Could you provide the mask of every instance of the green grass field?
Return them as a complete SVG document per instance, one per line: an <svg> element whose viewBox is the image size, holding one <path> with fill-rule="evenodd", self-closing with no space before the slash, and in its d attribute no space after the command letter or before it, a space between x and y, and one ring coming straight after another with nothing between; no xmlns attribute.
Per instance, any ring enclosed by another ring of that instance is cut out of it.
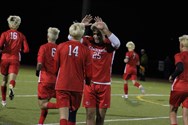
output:
<svg viewBox="0 0 188 125"><path fill-rule="evenodd" d="M170 82L162 80L147 79L147 81L141 83L145 88L146 94L142 96L138 89L132 85L131 80L129 83L129 99L127 100L122 99L123 89L123 81L120 76L112 76L112 89L111 108L107 112L105 120L105 125L169 125L169 117L168 119L169 111L168 101L170 89ZM22 66L18 75L16 82L15 92L15 96L14 100L10 101L7 95L7 106L5 107L0 106L0 125L37 125L38 119L39 119L40 111L37 101L37 95L36 97L37 91L38 77L35 76L35 67ZM59 119L59 114L58 109L50 109L47 118L45 122L46 125L58 125ZM77 125L85 125L85 110L82 106L78 111L77 118ZM181 107L178 112L179 116L179 124L182 124L181 111ZM51 100L55 102L55 99ZM0 79L2 82L2 77Z"/></svg>

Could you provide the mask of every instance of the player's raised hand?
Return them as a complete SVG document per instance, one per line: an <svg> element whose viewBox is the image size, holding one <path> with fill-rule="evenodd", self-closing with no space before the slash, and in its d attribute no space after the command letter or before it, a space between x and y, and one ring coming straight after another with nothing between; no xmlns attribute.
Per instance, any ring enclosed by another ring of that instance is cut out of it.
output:
<svg viewBox="0 0 188 125"><path fill-rule="evenodd" d="M95 22L103 22L102 18L98 16L97 16L94 18Z"/></svg>
<svg viewBox="0 0 188 125"><path fill-rule="evenodd" d="M93 24L90 22L94 19L93 18L90 14L88 15L87 15L82 19L81 23L84 23L85 26L89 26Z"/></svg>

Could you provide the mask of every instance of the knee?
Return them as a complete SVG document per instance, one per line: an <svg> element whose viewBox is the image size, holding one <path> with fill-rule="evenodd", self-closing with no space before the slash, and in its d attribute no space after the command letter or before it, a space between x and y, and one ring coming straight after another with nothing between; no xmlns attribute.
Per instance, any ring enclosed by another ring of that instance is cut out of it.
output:
<svg viewBox="0 0 188 125"><path fill-rule="evenodd" d="M3 76L2 84L0 85L5 86L6 86L8 81L8 76Z"/></svg>
<svg viewBox="0 0 188 125"><path fill-rule="evenodd" d="M89 120L94 119L95 119L95 112L88 112L87 115L87 119L91 119Z"/></svg>
<svg viewBox="0 0 188 125"><path fill-rule="evenodd" d="M47 102L40 102L38 103L40 108L41 109L47 109Z"/></svg>

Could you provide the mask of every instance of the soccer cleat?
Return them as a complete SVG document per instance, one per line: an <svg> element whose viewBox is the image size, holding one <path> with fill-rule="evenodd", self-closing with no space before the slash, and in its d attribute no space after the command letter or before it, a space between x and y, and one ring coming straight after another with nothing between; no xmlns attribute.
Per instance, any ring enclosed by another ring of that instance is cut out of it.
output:
<svg viewBox="0 0 188 125"><path fill-rule="evenodd" d="M146 94L145 93L144 87L140 87L140 90L142 94Z"/></svg>
<svg viewBox="0 0 188 125"><path fill-rule="evenodd" d="M2 107L6 107L6 101L2 101L2 103L1 101Z"/></svg>
<svg viewBox="0 0 188 125"><path fill-rule="evenodd" d="M122 95L122 98L127 99L128 99L128 95Z"/></svg>
<svg viewBox="0 0 188 125"><path fill-rule="evenodd" d="M14 96L14 92L13 88L10 88L9 92L9 96L10 100L13 100Z"/></svg>

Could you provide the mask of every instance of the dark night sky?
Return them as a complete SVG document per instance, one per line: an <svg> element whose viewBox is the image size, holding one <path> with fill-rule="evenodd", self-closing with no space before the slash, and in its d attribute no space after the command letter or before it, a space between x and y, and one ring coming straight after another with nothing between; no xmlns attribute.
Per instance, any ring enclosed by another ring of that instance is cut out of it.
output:
<svg viewBox="0 0 188 125"><path fill-rule="evenodd" d="M94 16L100 16L107 24L110 30L117 36L118 36L121 42L121 46L119 50L117 50L113 66L113 73L122 74L124 69L124 62L123 64L124 55L127 50L125 46L126 42L132 40L136 45L136 50L139 54L141 48L145 48L149 56L150 60L150 68L151 72L156 72L158 60L163 60L166 55L171 55L170 56L173 61L173 56L178 50L178 37L184 34L188 34L187 4L182 2L177 3L173 3L153 2L142 3L132 1L132 3L121 0L80 0L70 0L66 1L54 0L52 1L38 0L38 2L34 1L27 1L23 2L13 1L8 1L1 5L0 12L0 33L8 29L7 21L8 15L18 15L22 18L22 22L19 30L23 32L26 35L31 51L29 54L22 54L22 64L36 65L36 59L38 50L40 45L46 43L46 36L48 27L52 26L57 27L61 30L59 39L58 39L57 43L59 43L66 40L68 33L68 29L74 20L81 21L82 16L89 13ZM83 1L87 2L83 4ZM84 7L83 5L88 5Z"/></svg>

